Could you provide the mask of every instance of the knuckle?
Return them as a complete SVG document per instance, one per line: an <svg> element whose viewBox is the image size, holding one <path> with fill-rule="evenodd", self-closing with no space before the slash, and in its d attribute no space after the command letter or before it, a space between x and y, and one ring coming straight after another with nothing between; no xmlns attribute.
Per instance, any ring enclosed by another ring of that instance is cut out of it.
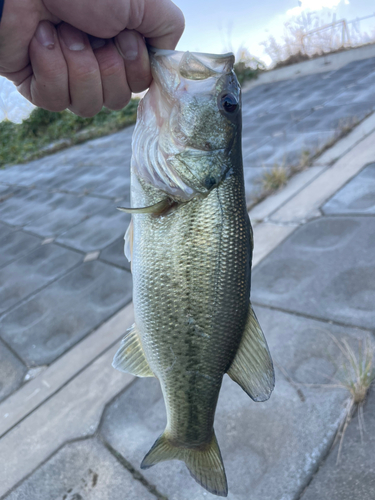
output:
<svg viewBox="0 0 375 500"><path fill-rule="evenodd" d="M183 14L181 10L179 10L178 20L177 20L175 28L176 33L181 37L185 29L185 19Z"/></svg>
<svg viewBox="0 0 375 500"><path fill-rule="evenodd" d="M99 75L99 69L97 65L91 64L82 64L77 67L72 75L73 79L82 83L87 83L97 79Z"/></svg>
<svg viewBox="0 0 375 500"><path fill-rule="evenodd" d="M102 76L102 77L106 78L116 76L120 76L124 70L124 66L122 60L112 56L107 58L100 62L100 72Z"/></svg>

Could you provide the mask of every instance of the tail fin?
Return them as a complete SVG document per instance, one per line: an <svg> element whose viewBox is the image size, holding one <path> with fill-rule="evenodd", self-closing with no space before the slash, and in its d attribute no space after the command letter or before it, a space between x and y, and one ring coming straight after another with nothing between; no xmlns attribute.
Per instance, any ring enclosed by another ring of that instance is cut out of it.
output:
<svg viewBox="0 0 375 500"><path fill-rule="evenodd" d="M204 488L211 493L221 496L226 497L228 493L227 481L224 467L219 447L214 432L212 437L211 442L198 448L194 448L180 447L173 444L164 432L156 441L141 463L141 469L147 469L160 462L171 460L179 460L184 461L192 477Z"/></svg>

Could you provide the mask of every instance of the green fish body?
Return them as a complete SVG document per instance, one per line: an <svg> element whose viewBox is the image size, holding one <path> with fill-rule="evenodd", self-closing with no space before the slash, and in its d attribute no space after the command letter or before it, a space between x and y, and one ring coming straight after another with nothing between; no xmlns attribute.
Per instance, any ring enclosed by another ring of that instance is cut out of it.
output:
<svg viewBox="0 0 375 500"><path fill-rule="evenodd" d="M141 376L156 376L160 382L167 411L167 427L146 456L141 466L147 468L161 461L176 459L184 461L193 477L207 490L221 496L226 496L228 491L223 463L213 428L215 411L223 376L227 372L256 402L268 399L274 387L274 372L266 341L249 302L251 273L252 233L245 200L241 146L241 117L240 88L233 71L233 55L218 56L167 51L152 51L151 58L154 82L139 107L137 123L133 138L132 179L132 222L127 234L127 254L131 259L133 276L135 323L125 337L114 361L115 368Z"/></svg>

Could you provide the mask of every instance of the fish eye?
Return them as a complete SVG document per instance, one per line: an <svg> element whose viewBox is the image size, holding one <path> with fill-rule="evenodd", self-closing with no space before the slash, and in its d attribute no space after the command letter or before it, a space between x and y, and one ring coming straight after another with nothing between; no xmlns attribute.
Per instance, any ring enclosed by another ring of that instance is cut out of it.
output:
<svg viewBox="0 0 375 500"><path fill-rule="evenodd" d="M237 99L234 95L229 93L224 93L220 98L220 108L227 112L232 114L233 113L238 109L239 103Z"/></svg>

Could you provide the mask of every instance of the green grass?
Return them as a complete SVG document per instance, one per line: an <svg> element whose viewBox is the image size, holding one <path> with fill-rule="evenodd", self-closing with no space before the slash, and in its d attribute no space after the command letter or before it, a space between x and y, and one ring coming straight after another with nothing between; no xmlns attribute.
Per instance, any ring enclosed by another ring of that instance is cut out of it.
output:
<svg viewBox="0 0 375 500"><path fill-rule="evenodd" d="M32 112L29 118L18 124L7 121L0 122L0 166L1 168L6 164L22 163L48 154L43 148L56 141L67 139L65 146L78 143L88 139L101 136L121 129L135 122L139 99L132 99L126 107L119 111L110 111L105 108L95 116L91 118L78 117L69 111L57 112L52 112L37 108Z"/></svg>
<svg viewBox="0 0 375 500"><path fill-rule="evenodd" d="M257 78L260 72L265 70L265 66L262 62L252 58L251 60L245 61L240 61L234 64L234 70L236 74L238 80L241 85L246 81Z"/></svg>

